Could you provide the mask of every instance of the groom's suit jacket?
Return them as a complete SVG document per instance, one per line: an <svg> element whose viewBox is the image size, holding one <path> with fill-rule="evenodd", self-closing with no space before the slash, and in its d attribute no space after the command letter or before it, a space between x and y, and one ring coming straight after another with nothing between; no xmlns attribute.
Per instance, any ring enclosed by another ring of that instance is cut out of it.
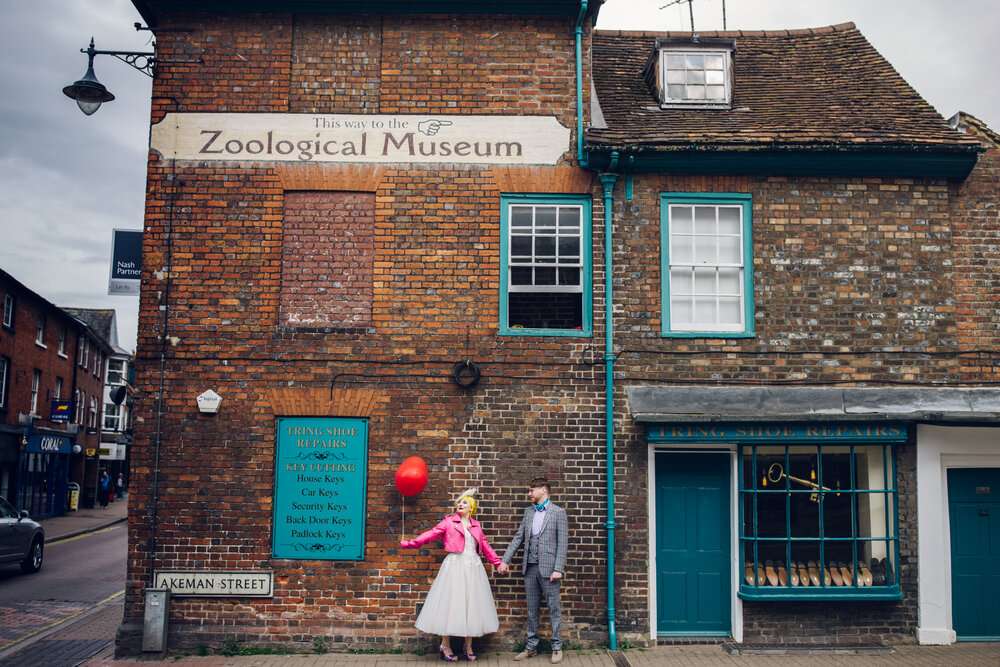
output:
<svg viewBox="0 0 1000 667"><path fill-rule="evenodd" d="M538 559L539 573L545 577L550 577L554 570L565 574L568 540L568 525L566 512L550 500L546 508L544 520L539 536L539 550ZM522 559L522 574L527 570L527 542L531 537L532 523L536 511L533 505L529 505L525 510L522 521L515 535L512 539L502 558L503 562L510 563L519 548L524 547Z"/></svg>

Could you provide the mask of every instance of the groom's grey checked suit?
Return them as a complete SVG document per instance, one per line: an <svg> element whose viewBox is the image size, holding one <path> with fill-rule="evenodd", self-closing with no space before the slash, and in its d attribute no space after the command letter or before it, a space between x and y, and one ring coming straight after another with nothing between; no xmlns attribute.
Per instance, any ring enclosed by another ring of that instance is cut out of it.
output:
<svg viewBox="0 0 1000 667"><path fill-rule="evenodd" d="M527 636L526 649L530 651L536 648L539 641L538 630L541 601L544 597L549 610L552 633L552 650L561 650L561 610L559 592L561 579L549 581L554 570L565 574L568 536L568 524L565 510L550 501L545 506L542 526L536 536L531 535L536 508L530 504L525 510L522 522L501 559L508 564L523 544L522 572L525 578L525 588L527 599Z"/></svg>

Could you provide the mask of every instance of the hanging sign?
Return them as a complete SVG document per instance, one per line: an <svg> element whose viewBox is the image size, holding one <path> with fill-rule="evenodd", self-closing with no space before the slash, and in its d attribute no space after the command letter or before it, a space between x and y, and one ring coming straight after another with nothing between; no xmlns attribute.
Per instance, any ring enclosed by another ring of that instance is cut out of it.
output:
<svg viewBox="0 0 1000 667"><path fill-rule="evenodd" d="M111 266L110 273L108 295L138 295L140 290L142 231L115 229L113 233Z"/></svg>
<svg viewBox="0 0 1000 667"><path fill-rule="evenodd" d="M72 403L67 400L52 400L50 403L50 421L68 423L70 415Z"/></svg>
<svg viewBox="0 0 1000 667"><path fill-rule="evenodd" d="M171 113L151 129L151 147L166 158L193 161L308 162L325 163L448 163L471 164L555 164L569 148L570 131L551 116L449 115L364 115Z"/></svg>
<svg viewBox="0 0 1000 667"><path fill-rule="evenodd" d="M367 421L363 419L325 418L282 418L277 420L277 444L273 528L273 553L276 558L343 560L364 560L367 453Z"/></svg>

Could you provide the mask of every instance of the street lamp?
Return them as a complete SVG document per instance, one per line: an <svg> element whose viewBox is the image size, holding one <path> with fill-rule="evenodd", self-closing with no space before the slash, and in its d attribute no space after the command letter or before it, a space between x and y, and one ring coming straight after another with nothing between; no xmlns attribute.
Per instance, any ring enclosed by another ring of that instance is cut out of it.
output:
<svg viewBox="0 0 1000 667"><path fill-rule="evenodd" d="M107 90L105 86L98 81L94 72L93 63L95 55L111 55L140 71L152 77L156 61L154 52L136 52L96 50L93 37L87 49L81 49L81 53L86 53L88 57L88 69L83 77L72 84L63 88L64 94L75 100L83 113L90 116L99 109L102 103L113 101L116 97Z"/></svg>

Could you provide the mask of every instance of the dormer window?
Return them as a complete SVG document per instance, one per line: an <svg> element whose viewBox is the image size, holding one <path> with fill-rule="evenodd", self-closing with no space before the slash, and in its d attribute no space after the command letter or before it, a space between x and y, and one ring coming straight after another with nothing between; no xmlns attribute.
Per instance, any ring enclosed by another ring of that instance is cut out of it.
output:
<svg viewBox="0 0 1000 667"><path fill-rule="evenodd" d="M646 77L655 83L658 100L663 107L691 106L701 108L729 108L732 96L732 55L735 44L730 40L700 40L682 39L659 40Z"/></svg>

